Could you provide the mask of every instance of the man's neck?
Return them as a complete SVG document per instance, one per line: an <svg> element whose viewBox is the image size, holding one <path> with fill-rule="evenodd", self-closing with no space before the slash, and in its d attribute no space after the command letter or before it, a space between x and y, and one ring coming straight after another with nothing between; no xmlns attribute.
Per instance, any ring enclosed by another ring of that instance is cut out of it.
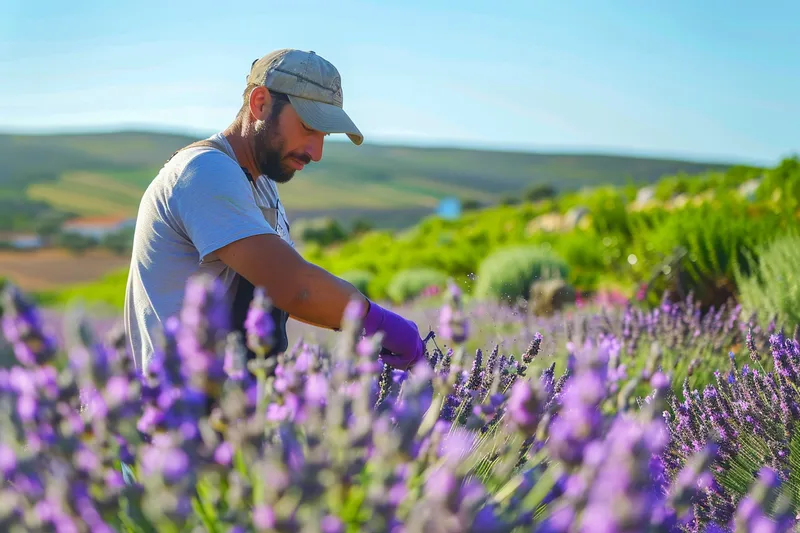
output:
<svg viewBox="0 0 800 533"><path fill-rule="evenodd" d="M257 178L260 174L256 165L248 131L253 129L246 124L243 125L241 121L235 121L227 128L222 132L228 141L240 166L248 171L253 178Z"/></svg>

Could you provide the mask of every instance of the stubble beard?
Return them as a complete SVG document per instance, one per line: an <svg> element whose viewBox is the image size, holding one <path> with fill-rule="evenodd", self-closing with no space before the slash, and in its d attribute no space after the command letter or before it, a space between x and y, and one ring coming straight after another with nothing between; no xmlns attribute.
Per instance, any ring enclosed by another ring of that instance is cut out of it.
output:
<svg viewBox="0 0 800 533"><path fill-rule="evenodd" d="M255 122L254 145L254 155L259 172L277 183L287 183L294 177L295 169L289 168L282 164L282 157L284 141L277 132L274 124L271 120L263 121L260 120Z"/></svg>

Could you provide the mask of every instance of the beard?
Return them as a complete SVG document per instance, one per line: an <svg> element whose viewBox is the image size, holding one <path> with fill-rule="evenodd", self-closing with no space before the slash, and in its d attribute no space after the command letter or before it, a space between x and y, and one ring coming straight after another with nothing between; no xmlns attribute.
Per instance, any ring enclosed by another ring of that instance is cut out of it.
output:
<svg viewBox="0 0 800 533"><path fill-rule="evenodd" d="M257 121L255 125L254 142L254 156L259 172L265 175L270 179L278 183L287 183L293 178L296 171L285 163L285 159L294 157L306 163L311 160L304 154L300 155L288 154L283 156L285 141L278 132L276 127L270 119L266 121Z"/></svg>

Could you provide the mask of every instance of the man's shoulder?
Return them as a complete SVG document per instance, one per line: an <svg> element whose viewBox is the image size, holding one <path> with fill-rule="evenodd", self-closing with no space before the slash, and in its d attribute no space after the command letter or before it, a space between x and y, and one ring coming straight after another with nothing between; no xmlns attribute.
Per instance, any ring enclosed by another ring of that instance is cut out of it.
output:
<svg viewBox="0 0 800 533"><path fill-rule="evenodd" d="M188 171L197 171L208 167L215 168L222 168L234 170L238 173L242 173L241 169L237 162L226 153L215 147L211 146L189 146L177 152L167 165L172 165L174 169L180 173L185 173Z"/></svg>
<svg viewBox="0 0 800 533"><path fill-rule="evenodd" d="M246 182L246 177L238 163L225 153L213 147L200 146L187 148L178 152L165 164L160 177L161 186L169 189L178 190L183 188L225 183L228 181L220 178L229 177L241 178Z"/></svg>

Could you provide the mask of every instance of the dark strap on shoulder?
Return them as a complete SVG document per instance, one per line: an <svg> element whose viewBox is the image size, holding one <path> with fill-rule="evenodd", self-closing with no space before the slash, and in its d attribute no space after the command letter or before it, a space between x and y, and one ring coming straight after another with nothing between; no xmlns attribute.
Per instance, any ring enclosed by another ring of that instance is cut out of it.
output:
<svg viewBox="0 0 800 533"><path fill-rule="evenodd" d="M219 144L207 139L203 139L192 143L186 146L175 151L167 160L168 163L175 155L184 150L196 147L208 147L216 149L223 153L227 155L222 146L219 145ZM245 174L247 178L251 183L255 183L254 178L246 168L240 166L241 169Z"/></svg>

